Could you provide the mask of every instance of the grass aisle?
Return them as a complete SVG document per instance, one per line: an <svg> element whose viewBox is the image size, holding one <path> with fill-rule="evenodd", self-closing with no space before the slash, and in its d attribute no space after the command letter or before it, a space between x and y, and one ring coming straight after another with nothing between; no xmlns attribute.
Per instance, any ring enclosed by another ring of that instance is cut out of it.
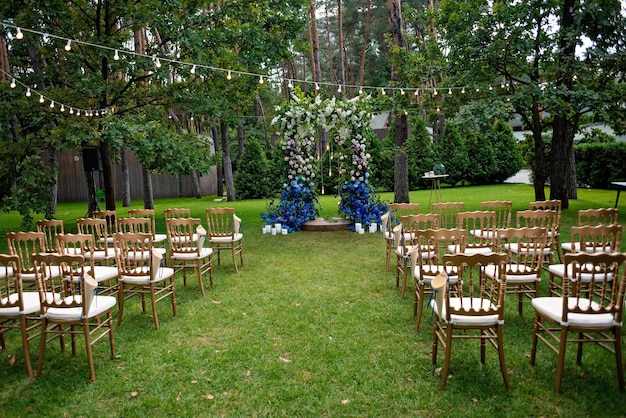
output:
<svg viewBox="0 0 626 418"><path fill-rule="evenodd" d="M154 330L151 318L141 312L139 300L129 300L121 326L115 328L117 359L109 359L107 343L101 342L94 346L97 380L90 385L82 340L78 340L78 356L73 358L69 349L61 354L57 341L47 347L43 376L29 381L26 377L18 334L7 334L8 349L2 353L4 361L0 369L0 416L309 416L569 416L624 416L626 397L618 392L614 357L594 347L586 347L582 369L575 365L575 349L568 347L562 395L553 394L556 355L540 345L535 369L528 365L533 312L529 302L525 302L523 317L517 315L515 300L507 304L505 331L506 357L513 389L509 393L503 384L495 350L488 346L486 364L481 368L477 341L455 341L451 365L452 375L444 392L438 390L440 379L435 372L442 363L442 353L436 366L431 365L432 329L429 323L430 311L426 311L419 334L413 331L412 294L400 299L393 271L385 272L384 243L379 233L359 235L349 232L301 232L284 236L261 235L260 202L234 202L235 206L244 219L244 265L236 275L228 255L219 267L214 257L215 284L202 299L195 274L190 276L186 288L177 276L178 315L173 317L167 300L158 304L161 330ZM200 216L207 202L189 201L195 216ZM35 365L39 345L37 341L30 346ZM520 198L514 199L520 208L527 204ZM607 201L615 195L607 192Z"/></svg>

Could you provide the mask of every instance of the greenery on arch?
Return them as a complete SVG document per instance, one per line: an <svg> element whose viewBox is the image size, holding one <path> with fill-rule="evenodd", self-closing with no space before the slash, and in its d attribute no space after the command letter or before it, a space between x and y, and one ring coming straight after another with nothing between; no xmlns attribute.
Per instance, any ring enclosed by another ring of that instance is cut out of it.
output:
<svg viewBox="0 0 626 418"><path fill-rule="evenodd" d="M300 230L303 223L314 219L319 211L311 209L317 202L314 164L316 160L315 149L316 139L320 128L329 132L329 139L334 145L334 159L337 163L338 193L340 197L339 212L346 218L366 226L379 221L386 208L376 197L369 183L368 163L371 157L366 148L367 137L366 130L371 129L369 125L370 117L366 102L358 98L347 100L323 99L318 95L312 98L294 94L289 103L278 109L278 114L272 122L282 140L281 146L285 154L284 158L288 165L287 182L283 186L283 191L278 205L269 204L268 211L260 214L267 223L281 223L291 231Z"/></svg>

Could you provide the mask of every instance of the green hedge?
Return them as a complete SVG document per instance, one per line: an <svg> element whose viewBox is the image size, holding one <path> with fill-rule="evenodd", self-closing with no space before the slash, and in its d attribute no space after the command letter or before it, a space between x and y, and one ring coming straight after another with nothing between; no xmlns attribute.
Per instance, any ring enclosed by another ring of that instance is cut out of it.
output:
<svg viewBox="0 0 626 418"><path fill-rule="evenodd" d="M595 188L607 189L611 187L610 183L613 181L626 181L626 143L622 142L613 142L611 143L597 143L576 145L574 148L576 164L576 170L577 182L579 186L588 186Z"/></svg>

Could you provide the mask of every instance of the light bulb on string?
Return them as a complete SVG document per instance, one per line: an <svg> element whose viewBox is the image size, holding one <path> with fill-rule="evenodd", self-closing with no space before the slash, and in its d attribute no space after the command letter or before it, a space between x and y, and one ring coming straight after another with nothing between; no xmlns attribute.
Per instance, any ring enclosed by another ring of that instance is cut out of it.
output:
<svg viewBox="0 0 626 418"><path fill-rule="evenodd" d="M259 77L259 84L264 84L264 79L262 75Z"/></svg>
<svg viewBox="0 0 626 418"><path fill-rule="evenodd" d="M60 110L61 112L65 112L65 108L63 104L62 104L60 108Z"/></svg>
<svg viewBox="0 0 626 418"><path fill-rule="evenodd" d="M115 50L115 52L113 58L113 59L117 61L117 60L121 59L120 58L118 50Z"/></svg>
<svg viewBox="0 0 626 418"><path fill-rule="evenodd" d="M80 111L78 108L76 114L78 116L80 116Z"/></svg>
<svg viewBox="0 0 626 418"><path fill-rule="evenodd" d="M161 68L161 63L159 58L155 56L154 59L154 64L156 68Z"/></svg>
<svg viewBox="0 0 626 418"><path fill-rule="evenodd" d="M461 91L462 94L465 94L465 87L463 87Z"/></svg>
<svg viewBox="0 0 626 418"><path fill-rule="evenodd" d="M291 79L289 79L288 84L288 88L291 89L293 88L293 84Z"/></svg>
<svg viewBox="0 0 626 418"><path fill-rule="evenodd" d="M438 94L436 87L434 90L433 88L433 96L437 96Z"/></svg>
<svg viewBox="0 0 626 418"><path fill-rule="evenodd" d="M419 89L416 89L414 95L417 97L419 94Z"/></svg>
<svg viewBox="0 0 626 418"><path fill-rule="evenodd" d="M51 101L50 106L50 108L54 108L55 106L55 102L53 101Z"/></svg>
<svg viewBox="0 0 626 418"><path fill-rule="evenodd" d="M74 112L73 108L70 107L69 114L74 114Z"/></svg>
<svg viewBox="0 0 626 418"><path fill-rule="evenodd" d="M363 95L363 91L362 86L359 90L359 95Z"/></svg>
<svg viewBox="0 0 626 418"><path fill-rule="evenodd" d="M16 83L15 78L12 78L10 85L10 89L11 87L12 89L16 87Z"/></svg>
<svg viewBox="0 0 626 418"><path fill-rule="evenodd" d="M440 108L438 106L436 109L436 112L440 112Z"/></svg>
<svg viewBox="0 0 626 418"><path fill-rule="evenodd" d="M315 90L318 91L320 90L319 84L316 82L315 83Z"/></svg>
<svg viewBox="0 0 626 418"><path fill-rule="evenodd" d="M400 90L400 94L403 95L405 95L405 91L401 88Z"/></svg>
<svg viewBox="0 0 626 418"><path fill-rule="evenodd" d="M16 39L20 40L23 39L24 36L20 28L18 27L17 26L16 33Z"/></svg>
<svg viewBox="0 0 626 418"><path fill-rule="evenodd" d="M493 88L490 84L489 86L489 90L492 91L493 89Z"/></svg>
<svg viewBox="0 0 626 418"><path fill-rule="evenodd" d="M100 112L98 111L96 111L95 115L96 117L100 115Z"/></svg>
<svg viewBox="0 0 626 418"><path fill-rule="evenodd" d="M43 102L45 101L43 95L40 94L39 102L41 103L45 103Z"/></svg>
<svg viewBox="0 0 626 418"><path fill-rule="evenodd" d="M381 88L381 95L384 95L382 96L386 95L386 93L384 89L385 88Z"/></svg>
<svg viewBox="0 0 626 418"><path fill-rule="evenodd" d="M476 91L477 93L480 92L480 88L476 88Z"/></svg>
<svg viewBox="0 0 626 418"><path fill-rule="evenodd" d="M31 97L31 89L29 88L27 88L26 94L25 92L26 97Z"/></svg>
<svg viewBox="0 0 626 418"><path fill-rule="evenodd" d="M341 85L338 85L338 93L341 93L342 92L342 88Z"/></svg>
<svg viewBox="0 0 626 418"><path fill-rule="evenodd" d="M71 51L71 40L68 40L67 43L64 48L66 52L67 51Z"/></svg>
<svg viewBox="0 0 626 418"><path fill-rule="evenodd" d="M452 91L451 88L449 88L448 93L450 95L452 95Z"/></svg>
<svg viewBox="0 0 626 418"><path fill-rule="evenodd" d="M229 80L233 79L232 78L232 75L230 69L227 74L227 77L225 77Z"/></svg>
<svg viewBox="0 0 626 418"><path fill-rule="evenodd" d="M193 65L190 71L191 74L195 74L196 72L196 65Z"/></svg>

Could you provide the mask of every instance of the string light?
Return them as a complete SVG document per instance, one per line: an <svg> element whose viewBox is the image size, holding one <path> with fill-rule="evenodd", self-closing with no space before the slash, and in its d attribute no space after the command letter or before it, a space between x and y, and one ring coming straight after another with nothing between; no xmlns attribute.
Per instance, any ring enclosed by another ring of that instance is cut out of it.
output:
<svg viewBox="0 0 626 418"><path fill-rule="evenodd" d="M259 84L263 84L264 82L264 80L262 74L259 78Z"/></svg>
<svg viewBox="0 0 626 418"><path fill-rule="evenodd" d="M115 50L115 52L113 58L116 61L120 59L119 53L118 50Z"/></svg>
<svg viewBox="0 0 626 418"><path fill-rule="evenodd" d="M154 59L154 64L156 68L161 68L161 62L159 58L155 56Z"/></svg>
<svg viewBox="0 0 626 418"><path fill-rule="evenodd" d="M419 89L416 89L415 94L414 92L414 96L416 96L416 98L419 94Z"/></svg>
<svg viewBox="0 0 626 418"><path fill-rule="evenodd" d="M448 95L452 95L452 90L453 89L449 88L448 93Z"/></svg>
<svg viewBox="0 0 626 418"><path fill-rule="evenodd" d="M64 48L66 52L67 51L71 51L71 40L68 40L67 43Z"/></svg>
<svg viewBox="0 0 626 418"><path fill-rule="evenodd" d="M43 95L40 94L39 102L42 103L44 103L44 99Z"/></svg>
<svg viewBox="0 0 626 418"><path fill-rule="evenodd" d="M69 113L72 114L74 114L74 112L73 108L70 107Z"/></svg>
<svg viewBox="0 0 626 418"><path fill-rule="evenodd" d="M60 111L63 112L65 111L65 108L63 104L62 104L60 108Z"/></svg>
<svg viewBox="0 0 626 418"><path fill-rule="evenodd" d="M16 83L15 78L12 78L11 85L10 83L10 88L12 88L12 89L16 87Z"/></svg>
<svg viewBox="0 0 626 418"><path fill-rule="evenodd" d="M384 89L385 88L381 88L381 93L383 96L387 94L386 93Z"/></svg>
<svg viewBox="0 0 626 418"><path fill-rule="evenodd" d="M320 90L319 84L316 82L315 83L315 90L318 91Z"/></svg>
<svg viewBox="0 0 626 418"><path fill-rule="evenodd" d="M25 93L26 97L31 97L31 89L29 88L27 88L26 95Z"/></svg>
<svg viewBox="0 0 626 418"><path fill-rule="evenodd" d="M341 93L342 92L342 88L341 85L338 85L338 93Z"/></svg>
<svg viewBox="0 0 626 418"><path fill-rule="evenodd" d="M20 28L18 27L17 26L16 33L16 39L20 40L23 39L24 36Z"/></svg>
<svg viewBox="0 0 626 418"><path fill-rule="evenodd" d="M401 87L400 92L401 95L405 95L405 93L404 88L403 90Z"/></svg>
<svg viewBox="0 0 626 418"><path fill-rule="evenodd" d="M462 94L465 94L465 87L463 87L461 91Z"/></svg>
<svg viewBox="0 0 626 418"><path fill-rule="evenodd" d="M289 79L288 86L289 89L292 89L293 88L293 84L291 79Z"/></svg>
<svg viewBox="0 0 626 418"><path fill-rule="evenodd" d="M53 101L51 101L50 106L50 108L54 108L55 104L55 102Z"/></svg>
<svg viewBox="0 0 626 418"><path fill-rule="evenodd" d="M196 72L196 65L194 64L191 69L190 72L191 74L195 74Z"/></svg>
<svg viewBox="0 0 626 418"><path fill-rule="evenodd" d="M232 79L232 75L230 69L227 74L227 79L230 80Z"/></svg>
<svg viewBox="0 0 626 418"><path fill-rule="evenodd" d="M436 87L433 91L433 96L437 96L438 94Z"/></svg>

